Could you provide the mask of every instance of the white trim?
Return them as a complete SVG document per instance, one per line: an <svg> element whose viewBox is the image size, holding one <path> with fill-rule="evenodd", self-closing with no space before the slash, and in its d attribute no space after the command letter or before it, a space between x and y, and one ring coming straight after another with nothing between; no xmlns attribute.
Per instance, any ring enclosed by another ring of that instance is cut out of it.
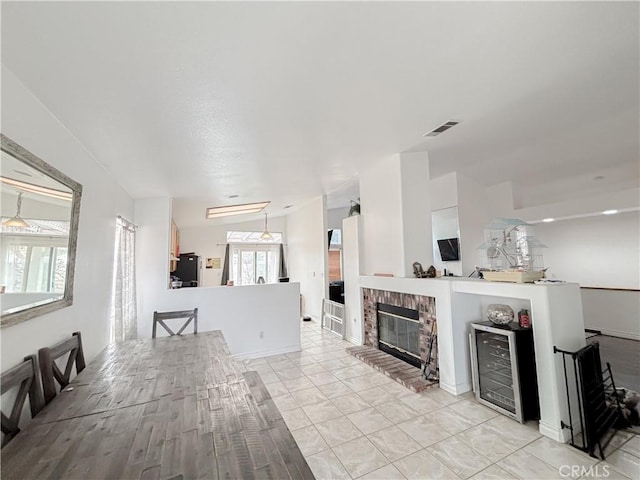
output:
<svg viewBox="0 0 640 480"><path fill-rule="evenodd" d="M240 360L260 358L270 356L289 353L297 352L301 351L301 345L299 344L272 350L248 352L236 354L231 356L236 360Z"/></svg>
<svg viewBox="0 0 640 480"><path fill-rule="evenodd" d="M635 340L640 341L640 334L636 334L632 333L619 331L615 330L608 330L597 328L601 335L621 338Z"/></svg>
<svg viewBox="0 0 640 480"><path fill-rule="evenodd" d="M467 392L472 391L472 383L466 382L454 385L444 384L441 379L438 386L448 393L457 396L463 394Z"/></svg>
<svg viewBox="0 0 640 480"><path fill-rule="evenodd" d="M539 424L539 432L543 435L561 443L565 443L568 441L570 433L568 429L561 429L555 428L540 421Z"/></svg>

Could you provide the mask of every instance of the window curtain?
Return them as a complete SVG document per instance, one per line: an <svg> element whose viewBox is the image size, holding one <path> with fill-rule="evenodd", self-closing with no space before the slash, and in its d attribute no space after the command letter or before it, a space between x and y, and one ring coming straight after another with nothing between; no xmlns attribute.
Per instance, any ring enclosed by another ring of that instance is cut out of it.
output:
<svg viewBox="0 0 640 480"><path fill-rule="evenodd" d="M287 277L287 270L284 253L284 249L283 244L280 244L280 253L279 266L279 270L278 277L282 278L283 277Z"/></svg>
<svg viewBox="0 0 640 480"><path fill-rule="evenodd" d="M113 290L111 321L111 342L119 342L137 338L137 316L136 293L135 264L135 225L119 216L116 223L116 235L114 261Z"/></svg>
<svg viewBox="0 0 640 480"><path fill-rule="evenodd" d="M229 274L230 270L229 266L230 262L230 246L228 243L226 246L225 252L225 256L222 275L221 281L221 285L227 285L227 283L229 279Z"/></svg>

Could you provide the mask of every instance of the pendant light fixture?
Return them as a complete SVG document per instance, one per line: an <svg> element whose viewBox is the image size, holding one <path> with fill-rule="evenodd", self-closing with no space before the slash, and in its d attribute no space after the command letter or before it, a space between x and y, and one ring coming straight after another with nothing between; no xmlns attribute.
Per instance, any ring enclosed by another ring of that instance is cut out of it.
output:
<svg viewBox="0 0 640 480"><path fill-rule="evenodd" d="M17 199L17 210L15 216L4 221L1 225L12 227L28 228L29 224L24 220L20 216L23 192L19 192Z"/></svg>
<svg viewBox="0 0 640 480"><path fill-rule="evenodd" d="M264 232L260 235L260 239L263 240L271 240L274 238L268 230L267 221L267 214L265 211L265 223Z"/></svg>

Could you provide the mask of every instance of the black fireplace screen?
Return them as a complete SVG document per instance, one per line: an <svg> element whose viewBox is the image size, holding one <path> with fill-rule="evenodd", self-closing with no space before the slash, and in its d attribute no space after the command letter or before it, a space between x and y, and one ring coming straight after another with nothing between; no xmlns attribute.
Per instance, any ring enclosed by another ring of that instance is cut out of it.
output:
<svg viewBox="0 0 640 480"><path fill-rule="evenodd" d="M377 308L378 314L378 341L380 350L387 352L415 366L420 367L420 346L419 341L420 335L419 312L415 310L380 303Z"/></svg>

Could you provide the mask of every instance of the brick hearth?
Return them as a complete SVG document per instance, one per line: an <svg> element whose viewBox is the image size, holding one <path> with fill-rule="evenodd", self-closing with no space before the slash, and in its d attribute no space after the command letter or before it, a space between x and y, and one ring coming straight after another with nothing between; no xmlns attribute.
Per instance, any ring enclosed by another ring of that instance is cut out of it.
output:
<svg viewBox="0 0 640 480"><path fill-rule="evenodd" d="M438 384L438 381L427 381L422 378L421 370L405 362L375 348L368 346L355 346L346 348L347 352L370 366L383 373L412 391L418 393L430 387Z"/></svg>

